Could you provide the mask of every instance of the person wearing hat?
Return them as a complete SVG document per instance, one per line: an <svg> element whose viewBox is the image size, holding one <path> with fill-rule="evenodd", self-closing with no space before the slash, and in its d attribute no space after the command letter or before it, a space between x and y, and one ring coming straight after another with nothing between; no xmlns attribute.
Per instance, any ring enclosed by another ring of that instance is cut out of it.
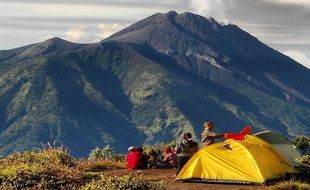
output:
<svg viewBox="0 0 310 190"><path fill-rule="evenodd" d="M128 152L130 152L134 151L135 147L134 146L130 146L128 149Z"/></svg>
<svg viewBox="0 0 310 190"><path fill-rule="evenodd" d="M216 134L213 130L214 126L212 122L210 121L204 123L204 129L201 135L202 137L201 141L204 147L209 145L214 144L215 138L222 138L225 136L222 134Z"/></svg>
<svg viewBox="0 0 310 190"><path fill-rule="evenodd" d="M178 174L189 159L198 151L199 147L198 148L198 143L193 140L192 139L192 134L188 132L186 132L185 134L184 132L183 139L176 145L177 163L177 174Z"/></svg>

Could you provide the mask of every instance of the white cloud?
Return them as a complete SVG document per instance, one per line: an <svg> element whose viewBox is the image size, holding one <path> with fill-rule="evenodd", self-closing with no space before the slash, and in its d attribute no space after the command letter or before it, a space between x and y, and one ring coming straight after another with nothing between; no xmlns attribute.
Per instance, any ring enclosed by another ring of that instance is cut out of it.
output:
<svg viewBox="0 0 310 190"><path fill-rule="evenodd" d="M46 35L48 36L44 36L40 37L40 41L39 39L40 42L43 41L50 39L56 36L50 35Z"/></svg>
<svg viewBox="0 0 310 190"><path fill-rule="evenodd" d="M85 38L86 32L85 34L85 29L87 28L83 27L78 27L76 28L71 28L64 34L66 35L65 38L66 39L70 41L74 41L75 42L79 41L84 38Z"/></svg>
<svg viewBox="0 0 310 190"><path fill-rule="evenodd" d="M112 18L129 17L131 20L140 19L147 16L155 11L159 11L159 8L151 8L147 9L139 7L130 7L118 6L114 5L108 6L104 4L92 5L70 4L41 4L39 9L32 13L33 15L41 17L50 17L59 18L63 17L70 18Z"/></svg>
<svg viewBox="0 0 310 190"><path fill-rule="evenodd" d="M103 39L104 38L108 37L114 33L117 32L122 29L126 27L127 26L122 24L116 23L100 23L99 25L98 23L98 28L100 31L98 35L99 37Z"/></svg>
<svg viewBox="0 0 310 190"><path fill-rule="evenodd" d="M267 1L274 3L278 3L292 5L299 5L306 6L310 7L310 1L308 0L264 0Z"/></svg>
<svg viewBox="0 0 310 190"><path fill-rule="evenodd" d="M288 56L295 60L296 61L302 64L306 67L310 69L310 58L309 58L304 54L301 52L294 50L286 50L288 51L284 51L283 53Z"/></svg>
<svg viewBox="0 0 310 190"><path fill-rule="evenodd" d="M225 6L224 0L191 0L190 6L193 10L196 13L202 15L206 17L213 17L217 20L223 22L227 22L228 20L225 13Z"/></svg>
<svg viewBox="0 0 310 190"><path fill-rule="evenodd" d="M247 0L159 0L155 1L143 0L91 0L87 1L77 0L22 0L0 0L0 49L7 48L12 48L37 42L47 36L56 36L83 43L96 42L129 25L146 17L158 12L164 13L170 10L174 10L180 13L187 11L192 12L208 17L213 17L220 22L237 24L240 27L251 34L254 35L267 44L310 44L309 29L310 12L308 8L310 7L310 0L255 0L251 1ZM298 49L302 52L307 52L310 48ZM77 27L83 25L86 29ZM295 49L293 46L288 49Z"/></svg>

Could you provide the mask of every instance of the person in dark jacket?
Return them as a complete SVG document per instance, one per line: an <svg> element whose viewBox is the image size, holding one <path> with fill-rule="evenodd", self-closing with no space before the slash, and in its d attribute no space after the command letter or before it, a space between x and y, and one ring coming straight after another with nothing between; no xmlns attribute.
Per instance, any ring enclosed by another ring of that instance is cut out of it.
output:
<svg viewBox="0 0 310 190"><path fill-rule="evenodd" d="M186 163L198 150L198 143L193 140L192 139L192 134L188 132L186 132L185 134L184 132L183 139L177 144L176 148L177 160L177 174L178 174Z"/></svg>

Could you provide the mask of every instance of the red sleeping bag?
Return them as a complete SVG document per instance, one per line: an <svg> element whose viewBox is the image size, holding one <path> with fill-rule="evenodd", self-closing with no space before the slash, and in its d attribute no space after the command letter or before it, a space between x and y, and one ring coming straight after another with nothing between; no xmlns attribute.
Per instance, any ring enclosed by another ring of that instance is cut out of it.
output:
<svg viewBox="0 0 310 190"><path fill-rule="evenodd" d="M252 130L253 129L249 126L247 126L239 133L228 133L224 134L224 138L227 139L241 140L245 139L246 135L248 135Z"/></svg>

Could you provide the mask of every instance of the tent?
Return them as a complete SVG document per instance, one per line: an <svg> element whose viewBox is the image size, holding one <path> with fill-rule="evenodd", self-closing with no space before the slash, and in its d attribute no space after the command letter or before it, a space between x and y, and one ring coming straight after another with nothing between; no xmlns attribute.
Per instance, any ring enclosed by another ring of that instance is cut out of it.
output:
<svg viewBox="0 0 310 190"><path fill-rule="evenodd" d="M280 134L275 132L265 131L264 132L260 132L253 135L261 139L262 139L272 145L273 148L294 167L302 167L295 161L297 158L301 158L302 156L301 152L290 142L290 140Z"/></svg>
<svg viewBox="0 0 310 190"><path fill-rule="evenodd" d="M244 183L264 183L272 179L284 178L286 174L295 172L291 165L265 141L251 135L247 135L247 138L243 140L237 140L229 139L225 141L208 146L199 150L185 165L175 179L178 180L201 181L212 182Z"/></svg>

